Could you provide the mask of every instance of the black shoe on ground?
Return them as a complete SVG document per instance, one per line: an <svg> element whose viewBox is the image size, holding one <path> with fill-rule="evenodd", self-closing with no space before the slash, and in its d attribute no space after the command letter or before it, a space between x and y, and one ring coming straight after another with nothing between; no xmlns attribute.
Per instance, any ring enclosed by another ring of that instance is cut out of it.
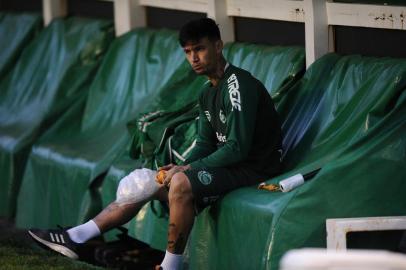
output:
<svg viewBox="0 0 406 270"><path fill-rule="evenodd" d="M73 259L79 259L79 250L83 244L79 244L72 241L69 236L65 229L44 230L36 229L31 229L27 231L33 239L37 242L63 255Z"/></svg>

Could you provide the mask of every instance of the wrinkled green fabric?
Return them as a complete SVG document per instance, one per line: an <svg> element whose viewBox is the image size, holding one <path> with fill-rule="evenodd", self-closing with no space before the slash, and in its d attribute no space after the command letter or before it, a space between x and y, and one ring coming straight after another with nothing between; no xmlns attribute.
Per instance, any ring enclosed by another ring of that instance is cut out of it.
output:
<svg viewBox="0 0 406 270"><path fill-rule="evenodd" d="M249 44L234 43L226 45L224 52L225 57L230 63L246 69L263 82L275 100L280 99L294 82L299 79L305 68L304 53L303 48L295 47L274 47ZM168 110L167 105L158 102L149 111L157 111L159 107L163 111L169 111L173 112L159 116L155 115L148 123L145 134L148 140L144 138L144 146L153 149L147 154L154 159L153 168L173 162L182 164L190 150L196 135L196 123L195 119L198 115L197 107L184 105L182 110L177 105ZM167 213L158 202L151 202L142 209L136 218L130 223L129 228L131 234L157 248L164 250L166 245L167 223ZM102 197L104 206L115 199L115 191L121 178L137 167L131 167L128 158L122 156L122 160L118 159L110 169L103 183L102 190ZM186 83L183 91L191 91ZM149 140L150 144L145 144Z"/></svg>
<svg viewBox="0 0 406 270"><path fill-rule="evenodd" d="M273 193L251 187L237 190L229 194L219 203L202 213L198 218L189 245L188 255L193 269L278 269L280 257L287 251L294 248L326 246L325 219L330 218L394 215L406 215L405 179L406 151L406 60L364 58L357 56L342 57L332 54L323 57L311 66L300 83L290 89L279 105L279 109L284 119L284 137L286 173L270 181L274 183L298 172L305 173L321 166L321 171L313 179L289 193Z"/></svg>
<svg viewBox="0 0 406 270"><path fill-rule="evenodd" d="M134 133L133 143L131 149L130 156L135 159L142 158L145 162L145 166L150 167L155 169L164 165L175 162L172 159L172 148L170 143L178 126L186 123L190 121L194 121L198 115L197 98L200 92L203 88L201 86L200 89L189 88L187 93L193 93L196 95L189 99L192 103L172 112L168 111L162 111L151 120L146 120L142 115L137 122L140 128L135 130ZM160 153L168 153L168 155L163 155ZM184 87L181 89L185 89L188 87ZM193 133L191 137L195 137Z"/></svg>
<svg viewBox="0 0 406 270"><path fill-rule="evenodd" d="M189 64L185 61L183 66L185 69L181 72L176 73L178 80L174 83L168 83L152 102L148 105L146 110L128 124L130 132L133 134L132 143L130 149L130 156L135 159L142 157L146 162L145 166L150 167L162 166L162 164L156 164L156 156L164 146L167 140L173 134L174 128L179 124L194 119L197 115L196 105L198 97L207 82L207 78L197 75L190 69ZM183 77L182 73L189 74Z"/></svg>
<svg viewBox="0 0 406 270"><path fill-rule="evenodd" d="M0 12L0 81L16 62L24 47L31 41L41 28L42 20L40 14L26 13L20 13Z"/></svg>
<svg viewBox="0 0 406 270"><path fill-rule="evenodd" d="M26 47L14 68L0 84L0 173L2 177L0 181L0 216L12 216L15 211L15 200L18 193L25 162L31 145L39 135L43 132L76 101L87 91L89 81L99 65L100 60L110 41L113 37L112 22L74 18L63 20L59 19L55 20L46 28Z"/></svg>
<svg viewBox="0 0 406 270"><path fill-rule="evenodd" d="M97 197L95 192L100 184L103 174L117 157L127 149L131 138L127 130L126 123L144 110L148 104L169 102L182 104L184 100L175 94L180 85L193 81L196 77L186 63L183 51L178 44L177 33L167 30L158 30L138 29L115 40L111 46L89 90L89 95L64 115L33 147L27 166L18 202L16 225L23 227L50 227L56 224L73 225L82 222L93 215L101 206L89 196ZM156 95L164 90L166 95ZM161 97L166 100L160 102ZM63 189L63 196L59 195Z"/></svg>

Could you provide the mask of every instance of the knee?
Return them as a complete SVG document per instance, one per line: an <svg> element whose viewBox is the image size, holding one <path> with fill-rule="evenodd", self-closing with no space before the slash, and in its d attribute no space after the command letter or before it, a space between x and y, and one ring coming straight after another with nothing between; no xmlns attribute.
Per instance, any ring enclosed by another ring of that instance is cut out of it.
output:
<svg viewBox="0 0 406 270"><path fill-rule="evenodd" d="M182 172L178 173L176 173L172 178L169 191L169 202L170 204L176 202L190 203L193 199L193 197L191 185L187 176Z"/></svg>

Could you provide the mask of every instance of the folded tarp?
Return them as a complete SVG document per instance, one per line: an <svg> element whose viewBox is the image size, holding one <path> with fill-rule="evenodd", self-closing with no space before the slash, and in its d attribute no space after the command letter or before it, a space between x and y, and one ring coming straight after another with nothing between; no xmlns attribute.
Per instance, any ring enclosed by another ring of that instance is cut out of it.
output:
<svg viewBox="0 0 406 270"><path fill-rule="evenodd" d="M225 196L223 200L201 214L197 219L188 250L190 268L203 269L278 269L280 257L289 249L305 247L326 247L325 219L330 218L397 215L406 215L406 173L405 169L406 129L406 61L383 58L378 59L355 56L340 57L332 54L323 57L311 66L300 83L293 87L280 103L279 109L284 119L283 129L285 134L284 140L286 173L270 181L275 183L284 178L300 172L305 173L317 168L322 169L312 180L288 193L274 193L250 187L237 190Z"/></svg>
<svg viewBox="0 0 406 270"><path fill-rule="evenodd" d="M31 146L37 137L43 132L78 99L87 93L89 84L109 43L114 37L112 23L107 21L83 19L79 18L70 18L65 20L59 19L55 20L36 37L24 50L15 67L0 84L0 176L0 216L12 216L15 211L15 200L17 196L25 163Z"/></svg>
<svg viewBox="0 0 406 270"><path fill-rule="evenodd" d="M130 144L131 138L126 126L127 122L145 109L147 104L155 102L158 98L157 93L164 91L168 94L166 102L177 102L181 104L186 101L177 93L186 85L190 91L183 97L192 100L197 96L205 81L194 74L186 62L183 51L178 43L177 32L165 30L138 29L115 40L112 44L91 86L88 97L69 111L33 146L27 165L18 202L16 224L21 227L51 227L57 224L72 225L82 222L93 213L92 208L97 202L97 198L92 197L98 183L95 179L100 179L116 157L120 155ZM90 199L86 200L86 192L90 192Z"/></svg>
<svg viewBox="0 0 406 270"><path fill-rule="evenodd" d="M275 47L237 43L226 45L224 52L226 59L233 64L242 68L246 69L263 82L275 100L279 100L292 85L299 79L305 68L304 52L303 48L295 47ZM184 107L184 114L179 114L156 116L146 126L146 135L152 143L153 155L158 166L172 162L182 163L189 153L196 135L196 122L197 112L196 108L188 108ZM160 202L152 202L143 208L138 216L129 226L131 234L157 248L164 250L166 245L167 223L167 211L161 207ZM102 192L103 205L105 206L115 199L115 192L121 178L134 169L143 165L140 161L135 162L124 156L111 167L103 183ZM173 111L178 112L180 108L169 104L156 104L148 111L153 112L158 110L163 111ZM151 148L151 144L144 146L144 148ZM194 119L185 123L185 119Z"/></svg>
<svg viewBox="0 0 406 270"><path fill-rule="evenodd" d="M28 45L28 44L40 30L42 25L42 20L40 14L26 13L20 13L0 12L0 81L16 62L24 47Z"/></svg>

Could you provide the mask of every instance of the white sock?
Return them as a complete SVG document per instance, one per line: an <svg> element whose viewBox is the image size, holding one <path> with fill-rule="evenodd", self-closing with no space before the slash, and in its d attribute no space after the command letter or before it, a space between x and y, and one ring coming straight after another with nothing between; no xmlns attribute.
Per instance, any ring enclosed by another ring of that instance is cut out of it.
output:
<svg viewBox="0 0 406 270"><path fill-rule="evenodd" d="M161 266L163 270L177 270L181 269L182 264L183 260L182 259L183 255L175 254L173 254L166 250L165 256L160 266Z"/></svg>
<svg viewBox="0 0 406 270"><path fill-rule="evenodd" d="M83 243L96 236L100 235L101 233L97 225L93 220L89 220L89 221L81 225L72 228L67 231L68 234L72 241L78 243Z"/></svg>

